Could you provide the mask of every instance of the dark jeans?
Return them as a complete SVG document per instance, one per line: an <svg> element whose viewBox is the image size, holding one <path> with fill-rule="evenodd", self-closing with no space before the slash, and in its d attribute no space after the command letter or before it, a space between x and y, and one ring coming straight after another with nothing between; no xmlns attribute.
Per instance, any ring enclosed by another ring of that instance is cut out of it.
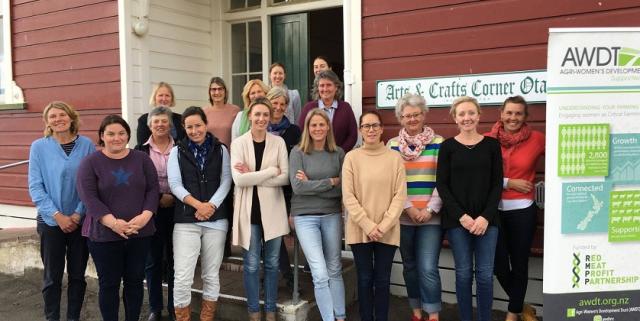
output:
<svg viewBox="0 0 640 321"><path fill-rule="evenodd" d="M162 283L164 278L168 285L167 311L172 315L174 314L173 293L174 278L172 238L174 224L173 217L174 207L168 208L159 208L157 213L154 217L154 223L156 228L156 232L151 238L151 243L149 253L147 257L145 271L147 283L150 310L157 313L161 312L163 308L163 294Z"/></svg>
<svg viewBox="0 0 640 321"><path fill-rule="evenodd" d="M501 225L496 250L494 271L498 281L509 297L508 311L514 313L521 313L528 283L528 267L530 252L537 221L537 206L533 204L527 208L507 211L500 211Z"/></svg>
<svg viewBox="0 0 640 321"><path fill-rule="evenodd" d="M99 305L103 321L118 321L120 284L122 280L123 286L123 301L126 321L138 321L144 294L143 284L145 263L152 237L142 237L125 240L108 242L96 242L88 241L88 247L96 267L99 280Z"/></svg>
<svg viewBox="0 0 640 321"><path fill-rule="evenodd" d="M70 233L65 233L57 226L49 226L43 223L38 223L37 230L40 237L40 252L44 267L42 292L44 301L44 312L47 320L60 320L60 312L61 288L66 259L68 278L67 301L67 319L79 319L86 288L85 273L88 257L88 251L85 238L81 234L80 227Z"/></svg>
<svg viewBox="0 0 640 321"><path fill-rule="evenodd" d="M351 246L357 271L359 312L362 321L374 321L374 315L376 321L388 321L389 304L390 278L393 260L397 248L398 247L378 242L351 244Z"/></svg>

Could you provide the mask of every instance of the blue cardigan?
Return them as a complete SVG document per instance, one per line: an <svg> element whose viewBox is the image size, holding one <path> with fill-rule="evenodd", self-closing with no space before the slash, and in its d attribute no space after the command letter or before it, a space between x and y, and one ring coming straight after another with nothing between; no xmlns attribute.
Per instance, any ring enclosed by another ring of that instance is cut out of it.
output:
<svg viewBox="0 0 640 321"><path fill-rule="evenodd" d="M77 213L84 217L85 208L80 199L76 187L76 175L81 159L95 151L95 146L91 140L83 136L78 136L76 143L68 157L58 142L53 137L46 137L38 139L32 143L30 151L28 178L30 196L37 209L38 214L48 226L58 226L52 215L57 211L68 216Z"/></svg>

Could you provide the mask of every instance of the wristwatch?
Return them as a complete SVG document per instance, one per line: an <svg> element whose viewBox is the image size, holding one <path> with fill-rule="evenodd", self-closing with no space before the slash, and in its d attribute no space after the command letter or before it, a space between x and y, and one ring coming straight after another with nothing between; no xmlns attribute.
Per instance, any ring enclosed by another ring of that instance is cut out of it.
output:
<svg viewBox="0 0 640 321"><path fill-rule="evenodd" d="M426 210L428 213L432 215L435 214L434 210L429 207L427 207Z"/></svg>

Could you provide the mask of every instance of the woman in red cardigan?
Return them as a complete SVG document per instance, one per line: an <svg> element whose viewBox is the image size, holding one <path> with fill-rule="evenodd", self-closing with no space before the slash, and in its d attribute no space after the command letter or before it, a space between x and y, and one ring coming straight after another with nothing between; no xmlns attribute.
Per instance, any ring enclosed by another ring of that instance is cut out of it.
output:
<svg viewBox="0 0 640 321"><path fill-rule="evenodd" d="M545 138L543 133L530 129L526 122L528 114L528 104L521 96L513 96L506 99L501 108L500 118L486 135L498 139L501 145L503 161L504 181L504 188L499 206L499 212L501 224L495 257L495 263L494 270L499 282L509 297L508 313L505 321L517 321L520 313L524 321L531 321L536 320L535 311L531 306L523 304L527 288L529 255L536 226L537 208L534 202L534 183L536 171L536 164L539 157L544 154L545 144Z"/></svg>

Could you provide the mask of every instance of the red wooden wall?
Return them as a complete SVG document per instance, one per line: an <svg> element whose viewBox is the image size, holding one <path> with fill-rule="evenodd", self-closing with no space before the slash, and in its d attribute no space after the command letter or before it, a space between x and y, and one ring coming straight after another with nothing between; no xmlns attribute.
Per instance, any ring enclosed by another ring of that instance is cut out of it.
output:
<svg viewBox="0 0 640 321"><path fill-rule="evenodd" d="M429 77L538 69L546 69L548 29L564 27L637 27L640 23L640 3L636 0L557 0L550 2L546 0L494 0L490 1L458 0L407 0L399 1L377 0L363 0L362 8L363 72L363 110L375 109L376 80L422 77ZM448 108L433 108L428 115L428 122L441 136L450 137L458 132L448 113ZM545 104L531 106L529 121L534 128L544 131L545 119ZM382 111L386 127L384 139L398 135L398 126L393 111ZM498 118L498 107L483 107L481 130L485 132ZM541 213L539 221L539 227L534 246L537 253L541 253L543 218ZM539 176L543 179L544 163L539 163Z"/></svg>
<svg viewBox="0 0 640 321"><path fill-rule="evenodd" d="M81 113L81 133L95 140L98 126L104 115L121 112L117 0L70 0L62 1L40 0L11 0L11 12L14 79L23 90L27 106L25 110L0 111L0 165L28 159L30 142L43 135L42 110L47 103L54 100L60 100L70 103ZM27 165L23 165L0 171L0 204L31 205L27 189Z"/></svg>

